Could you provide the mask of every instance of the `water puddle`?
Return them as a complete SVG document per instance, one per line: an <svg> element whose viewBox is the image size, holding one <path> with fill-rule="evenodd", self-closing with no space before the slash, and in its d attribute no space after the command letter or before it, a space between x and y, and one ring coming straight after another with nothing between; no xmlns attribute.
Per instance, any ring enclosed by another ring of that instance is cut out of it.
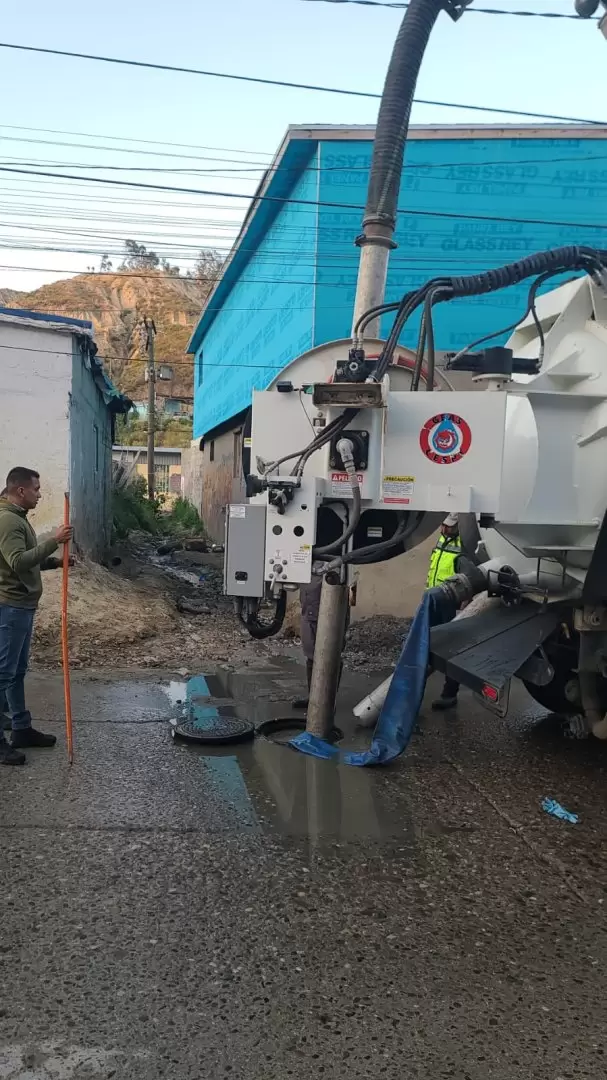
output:
<svg viewBox="0 0 607 1080"><path fill-rule="evenodd" d="M401 791L395 809L392 786L381 770L353 769L301 755L286 745L289 734L277 742L260 736L253 741L215 747L198 743L185 743L186 752L200 756L205 789L214 800L220 800L228 818L253 829L271 829L290 836L306 837L316 845L353 841L380 843L396 839L402 844L420 839L406 793ZM288 678L282 670L241 672L224 671L169 683L164 690L177 711L179 721L185 720L201 731L222 721L243 720L257 725L263 720L288 716L291 712L289 700L297 689L297 670ZM359 735L361 746L369 743L369 731Z"/></svg>

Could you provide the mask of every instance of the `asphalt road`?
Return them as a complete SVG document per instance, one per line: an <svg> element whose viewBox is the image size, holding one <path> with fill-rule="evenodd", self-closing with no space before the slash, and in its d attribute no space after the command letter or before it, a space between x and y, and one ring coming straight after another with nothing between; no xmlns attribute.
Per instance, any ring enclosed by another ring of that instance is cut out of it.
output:
<svg viewBox="0 0 607 1080"><path fill-rule="evenodd" d="M79 676L73 684L77 759L68 770L61 724L61 678L44 674L30 678L30 704L61 737L56 750L31 752L26 768L0 771L0 891L5 915L0 943L0 1077L12 1080L155 1080L287 1080L381 1078L389 1080L581 1080L605 1075L604 1005L606 864L603 856L606 753L600 745L565 741L522 695L507 722L488 715L464 692L457 715L435 716L427 710L406 756L390 769L362 770L313 761L263 739L214 755L172 740L168 723L184 690L155 675ZM282 714L300 673L292 663L277 663L232 677L220 693L254 718ZM575 827L551 818L539 805L547 794L581 815ZM343 687L344 714L369 687L367 678L350 675Z"/></svg>

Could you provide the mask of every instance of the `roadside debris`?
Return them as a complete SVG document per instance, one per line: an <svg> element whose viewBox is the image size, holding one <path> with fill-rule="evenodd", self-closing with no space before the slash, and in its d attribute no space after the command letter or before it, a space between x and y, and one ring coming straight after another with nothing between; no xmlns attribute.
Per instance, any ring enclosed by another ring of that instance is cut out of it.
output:
<svg viewBox="0 0 607 1080"><path fill-rule="evenodd" d="M176 604L177 610L180 612L198 615L211 615L211 608L201 600L192 599L182 596L177 599Z"/></svg>
<svg viewBox="0 0 607 1080"><path fill-rule="evenodd" d="M545 797L541 805L545 812L559 819L567 822L571 824L577 824L579 819L577 814L568 811L559 803L555 800Z"/></svg>

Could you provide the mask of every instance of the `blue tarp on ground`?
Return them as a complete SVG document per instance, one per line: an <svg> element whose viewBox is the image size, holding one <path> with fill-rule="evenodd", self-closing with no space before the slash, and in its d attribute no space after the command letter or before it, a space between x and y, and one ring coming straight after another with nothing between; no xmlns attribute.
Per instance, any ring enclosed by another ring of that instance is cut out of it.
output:
<svg viewBox="0 0 607 1080"><path fill-rule="evenodd" d="M301 752L324 759L337 759L344 764L362 766L387 764L403 753L409 742L424 696L429 657L431 627L451 620L455 614L455 607L440 587L429 590L424 594L408 633L374 732L369 751L343 753L335 746L305 731L290 741L290 745Z"/></svg>

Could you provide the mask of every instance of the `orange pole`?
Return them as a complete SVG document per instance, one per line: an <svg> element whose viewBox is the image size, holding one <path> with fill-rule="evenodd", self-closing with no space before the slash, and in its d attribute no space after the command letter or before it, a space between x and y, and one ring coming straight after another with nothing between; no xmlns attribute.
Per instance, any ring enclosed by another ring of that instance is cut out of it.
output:
<svg viewBox="0 0 607 1080"><path fill-rule="evenodd" d="M62 661L63 671L66 726L66 736L69 765L73 764L73 739L70 672L69 663L68 630L68 586L69 574L70 546L67 542L63 548L62 593L61 628ZM64 525L70 525L70 500L69 493L65 493L64 502Z"/></svg>

